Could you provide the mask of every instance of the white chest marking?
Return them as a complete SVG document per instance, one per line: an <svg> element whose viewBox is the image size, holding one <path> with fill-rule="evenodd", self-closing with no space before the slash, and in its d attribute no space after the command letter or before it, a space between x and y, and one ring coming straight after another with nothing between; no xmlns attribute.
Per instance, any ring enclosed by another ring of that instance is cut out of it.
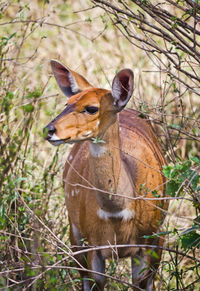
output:
<svg viewBox="0 0 200 291"><path fill-rule="evenodd" d="M101 144L102 145L98 144L90 143L90 153L93 157L97 157L98 158L104 155L106 152L107 151L106 146Z"/></svg>
<svg viewBox="0 0 200 291"><path fill-rule="evenodd" d="M120 211L116 212L109 212L102 210L104 209L99 208L98 213L98 215L100 219L104 219L106 220L110 218L122 218L123 221L126 221L132 219L134 216L134 212L129 209L126 208Z"/></svg>

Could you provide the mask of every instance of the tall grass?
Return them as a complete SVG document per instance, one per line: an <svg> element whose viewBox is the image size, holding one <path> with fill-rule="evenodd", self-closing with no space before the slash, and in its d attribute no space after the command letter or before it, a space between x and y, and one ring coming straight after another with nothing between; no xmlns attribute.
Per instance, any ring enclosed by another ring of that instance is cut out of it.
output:
<svg viewBox="0 0 200 291"><path fill-rule="evenodd" d="M199 278L199 189L198 185L199 149L199 97L190 92L183 92L182 87L167 75L157 71L145 52L133 46L129 42L112 24L107 14L102 9L87 9L92 7L91 1L33 1L29 3L20 0L0 2L0 77L1 86L0 113L0 189L0 290L78 290L81 282L70 250L67 215L64 205L64 195L61 183L62 171L70 146L53 147L43 140L42 128L62 110L66 102L52 78L49 63L50 58L60 59L74 70L86 76L93 85L109 88L116 70L126 67L133 68L135 76L135 89L133 98L129 106L138 109L145 116L151 116L167 159L170 164L164 171L170 181L168 190L174 195L189 199L173 200L163 230L168 233L166 237L166 248L170 248L173 252L165 251L158 276L157 290L184 290L196 290L200 287ZM126 290L130 288L122 281L130 282L130 269L128 259L122 262L109 261L107 265L107 274L123 281L107 280L107 290ZM191 175L196 175L195 181L190 179Z"/></svg>

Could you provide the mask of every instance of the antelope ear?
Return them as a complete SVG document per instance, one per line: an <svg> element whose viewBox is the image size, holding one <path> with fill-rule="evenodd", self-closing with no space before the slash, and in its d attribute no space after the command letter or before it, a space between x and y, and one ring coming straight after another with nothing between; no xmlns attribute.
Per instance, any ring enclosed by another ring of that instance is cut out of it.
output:
<svg viewBox="0 0 200 291"><path fill-rule="evenodd" d="M59 62L55 60L51 60L51 65L52 71L57 82L60 88L64 94L68 97L70 97L87 88L88 88L92 87L83 76L71 70L63 65Z"/></svg>
<svg viewBox="0 0 200 291"><path fill-rule="evenodd" d="M129 100L132 95L133 91L133 87L134 77L133 72L129 69L124 69L118 72L116 76L115 76L112 84L112 88L111 93L114 99L114 106L118 109L116 110L120 111L125 107Z"/></svg>

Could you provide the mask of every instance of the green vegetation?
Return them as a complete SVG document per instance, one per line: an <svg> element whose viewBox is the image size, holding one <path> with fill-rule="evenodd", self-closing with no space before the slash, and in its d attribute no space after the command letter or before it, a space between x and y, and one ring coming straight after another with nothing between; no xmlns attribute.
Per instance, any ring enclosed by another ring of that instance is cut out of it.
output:
<svg viewBox="0 0 200 291"><path fill-rule="evenodd" d="M155 234L166 239L162 261L157 278L157 290L200 290L199 258L200 238L200 185L199 181L200 163L199 75L200 71L199 56L199 48L200 34L194 20L199 18L199 0L192 7L188 1L179 1L170 6L168 1L168 9L173 15L169 16L167 26L170 34L161 33L161 24L156 23L156 19L150 21L145 13L160 6L152 1L127 1L129 9L137 14L134 19L130 11L125 17L108 6L106 11L94 5L101 5L100 1L47 1L37 0L31 1L13 0L0 3L0 93L0 237L0 290L78 290L81 284L69 243L69 229L63 191L61 182L63 166L71 146L65 145L56 148L44 141L43 127L63 109L66 103L65 98L60 92L51 74L49 62L52 58L61 60L68 66L86 76L93 85L110 89L110 83L117 70L127 67L134 69L135 81L135 90L129 106L138 109L143 118L151 118L168 163L162 171L168 179L167 192L171 201L162 232ZM107 274L119 280L108 279L106 290L130 290L126 282L131 283L130 262L126 260L120 262L111 260L107 264ZM184 23L188 25L184 31L189 33L182 37L191 50L174 36L183 31ZM152 35L146 23L147 18L153 26L158 26L157 34ZM114 1L124 9L125 1ZM132 36L141 37L141 41L136 42ZM159 195L154 191L154 197L160 199ZM94 143L104 142L95 138ZM164 52L160 53L159 48L163 48ZM193 37L188 38L191 32ZM194 28L192 33L190 26Z"/></svg>

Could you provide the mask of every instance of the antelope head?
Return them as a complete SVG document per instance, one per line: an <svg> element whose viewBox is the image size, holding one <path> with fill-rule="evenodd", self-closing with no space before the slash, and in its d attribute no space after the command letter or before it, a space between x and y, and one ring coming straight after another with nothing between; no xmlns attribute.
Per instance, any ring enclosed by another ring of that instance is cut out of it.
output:
<svg viewBox="0 0 200 291"><path fill-rule="evenodd" d="M65 143L73 143L98 137L101 138L108 127L116 121L117 113L125 107L131 96L133 91L133 72L128 69L121 70L114 78L111 91L105 89L95 88L82 76L66 67L56 60L51 60L51 65L53 73L58 84L63 93L69 98L66 108L53 120L44 128L46 139L52 144L56 146Z"/></svg>

